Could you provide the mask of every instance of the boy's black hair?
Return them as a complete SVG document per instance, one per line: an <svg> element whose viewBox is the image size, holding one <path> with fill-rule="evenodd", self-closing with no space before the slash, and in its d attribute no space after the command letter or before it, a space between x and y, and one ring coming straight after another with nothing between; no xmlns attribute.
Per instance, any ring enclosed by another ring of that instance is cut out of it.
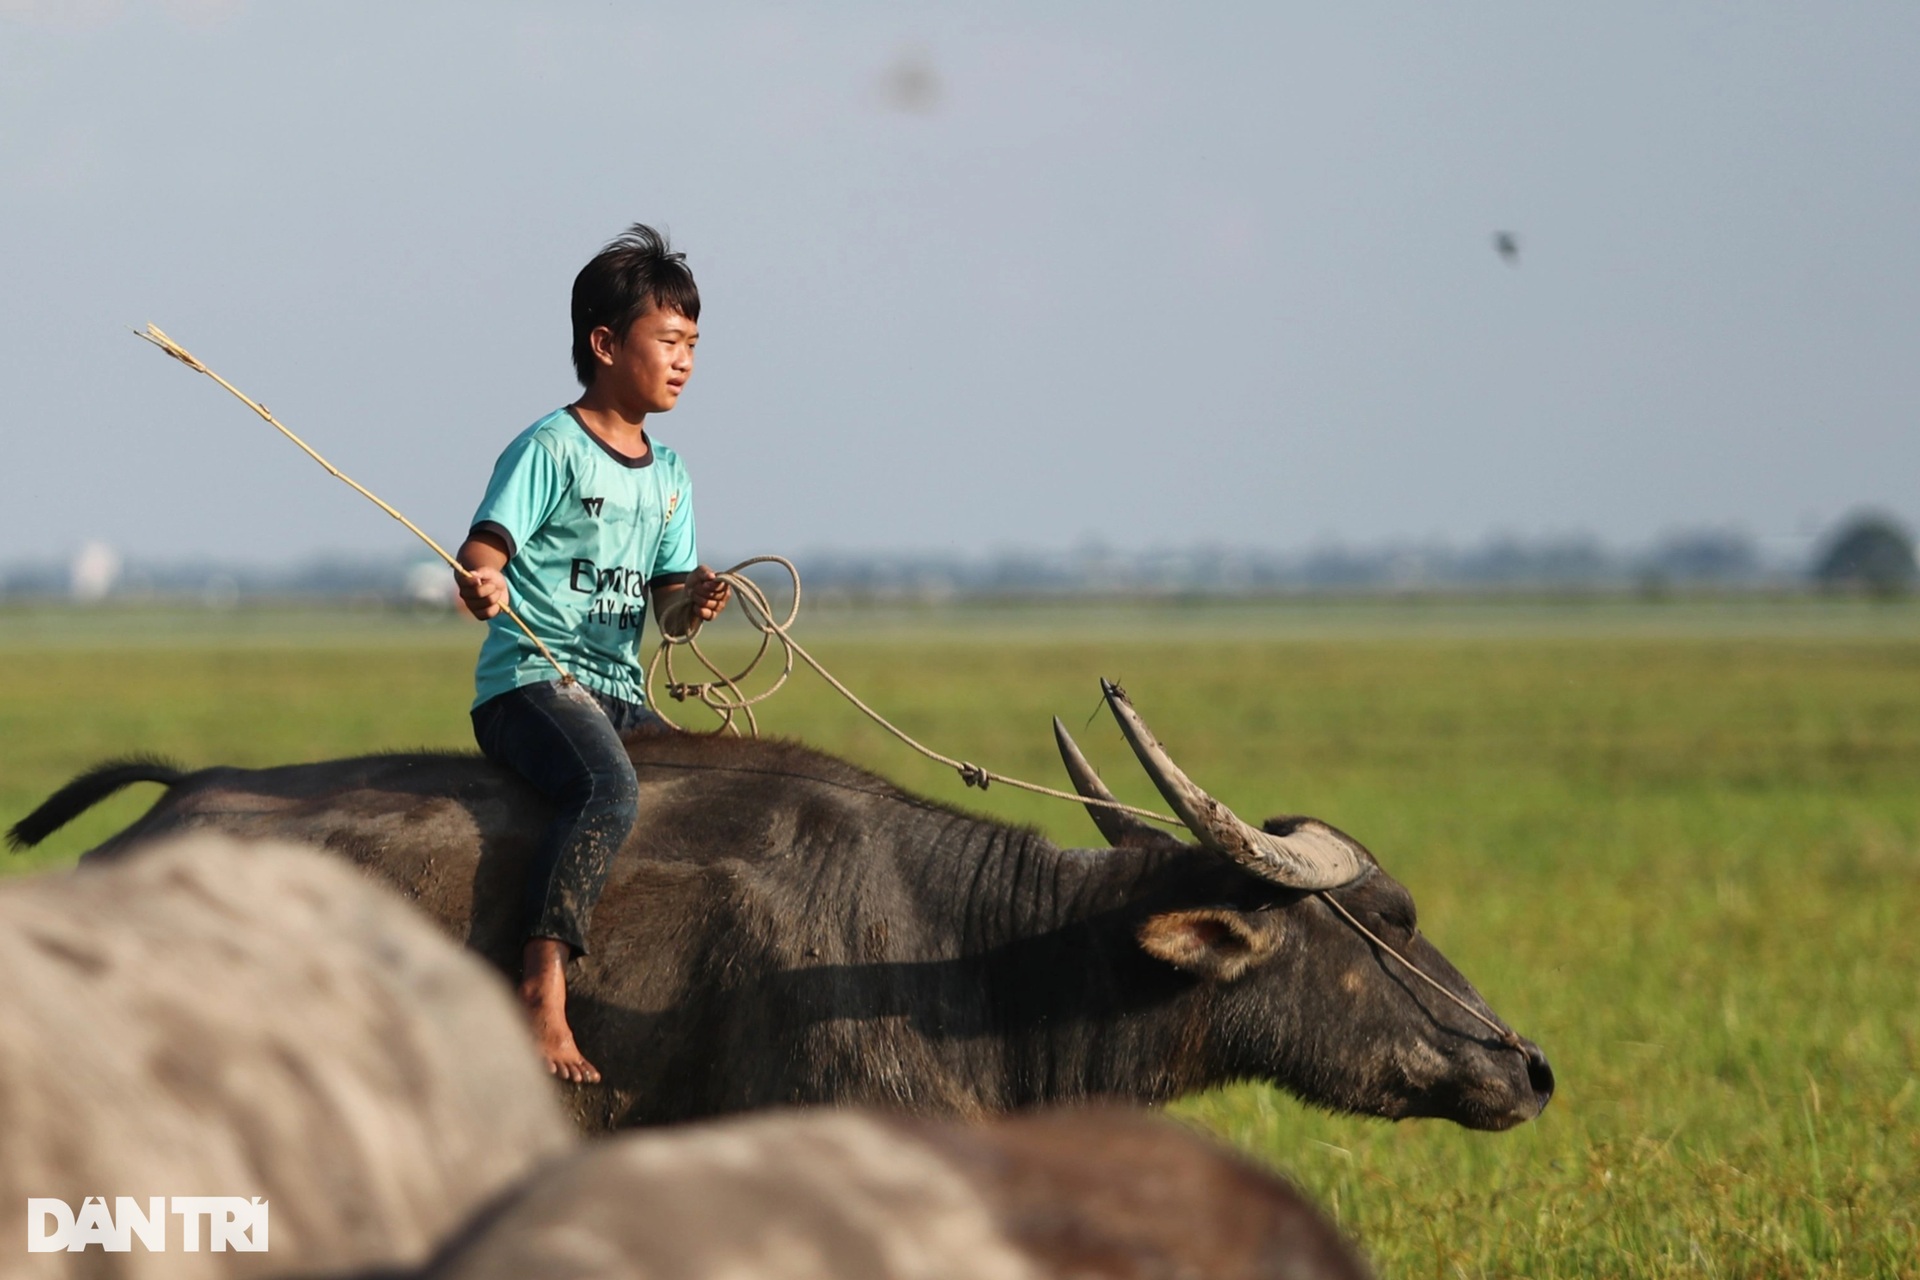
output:
<svg viewBox="0 0 1920 1280"><path fill-rule="evenodd" d="M593 384L596 368L589 337L594 328L606 326L622 339L634 321L654 307L677 312L696 322L699 316L701 298L683 254L672 251L665 236L644 224L636 223L608 244L576 275L571 294L572 358L578 379L583 387Z"/></svg>

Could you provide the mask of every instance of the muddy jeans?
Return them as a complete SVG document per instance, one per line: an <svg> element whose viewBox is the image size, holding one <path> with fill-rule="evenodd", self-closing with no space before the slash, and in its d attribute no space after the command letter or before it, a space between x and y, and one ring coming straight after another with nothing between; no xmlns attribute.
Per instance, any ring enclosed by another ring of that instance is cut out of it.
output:
<svg viewBox="0 0 1920 1280"><path fill-rule="evenodd" d="M568 943L575 955L586 954L587 921L604 885L614 856L632 830L638 815L638 785L620 735L641 729L664 727L662 719L646 707L554 681L521 687L488 700L471 711L475 737L485 757L521 776L556 807L537 850L528 883L527 938L553 938Z"/></svg>

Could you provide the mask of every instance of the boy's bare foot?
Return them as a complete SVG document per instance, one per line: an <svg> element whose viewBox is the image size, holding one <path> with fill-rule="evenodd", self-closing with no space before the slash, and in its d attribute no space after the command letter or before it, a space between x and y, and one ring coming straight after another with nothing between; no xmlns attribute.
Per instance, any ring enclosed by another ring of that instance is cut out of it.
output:
<svg viewBox="0 0 1920 1280"><path fill-rule="evenodd" d="M530 938L523 952L523 976L518 992L528 1012L539 1051L552 1074L573 1083L598 1083L601 1073L579 1052L565 1015L566 997L564 963L570 955L569 945L554 938Z"/></svg>

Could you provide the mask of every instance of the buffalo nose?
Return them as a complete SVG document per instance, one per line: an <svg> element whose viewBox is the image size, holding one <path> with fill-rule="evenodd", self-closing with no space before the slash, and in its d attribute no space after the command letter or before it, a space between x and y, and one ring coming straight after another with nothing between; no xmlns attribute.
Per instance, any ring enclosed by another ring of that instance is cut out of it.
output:
<svg viewBox="0 0 1920 1280"><path fill-rule="evenodd" d="M1543 1052L1531 1042L1524 1042L1524 1046L1529 1084L1538 1098L1543 1111L1554 1091L1554 1074Z"/></svg>

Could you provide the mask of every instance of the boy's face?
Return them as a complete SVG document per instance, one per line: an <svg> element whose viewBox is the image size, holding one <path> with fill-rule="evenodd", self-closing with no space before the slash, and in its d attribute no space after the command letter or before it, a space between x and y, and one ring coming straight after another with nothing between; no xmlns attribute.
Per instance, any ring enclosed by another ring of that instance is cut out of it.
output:
<svg viewBox="0 0 1920 1280"><path fill-rule="evenodd" d="M672 409L692 372L699 331L695 322L678 312L654 306L634 321L622 337L615 338L610 327L603 326L591 332L590 340L596 359L595 390L607 394L622 406L639 413L661 413Z"/></svg>

